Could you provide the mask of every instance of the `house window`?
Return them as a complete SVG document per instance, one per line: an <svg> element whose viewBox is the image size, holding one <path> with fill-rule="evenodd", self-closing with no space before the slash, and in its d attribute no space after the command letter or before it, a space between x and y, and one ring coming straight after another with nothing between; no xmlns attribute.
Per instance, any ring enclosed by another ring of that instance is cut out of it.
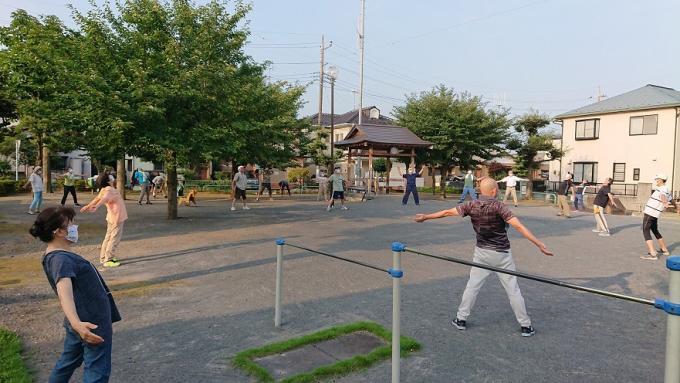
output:
<svg viewBox="0 0 680 383"><path fill-rule="evenodd" d="M633 180L635 181L639 181L640 177L640 169L638 168L634 168L633 171Z"/></svg>
<svg viewBox="0 0 680 383"><path fill-rule="evenodd" d="M639 116L631 117L630 120L629 135L656 135L658 128L658 115L653 115Z"/></svg>
<svg viewBox="0 0 680 383"><path fill-rule="evenodd" d="M588 120L582 120L576 121L575 138L577 140L590 140L599 138L600 119L590 119Z"/></svg>
<svg viewBox="0 0 680 383"><path fill-rule="evenodd" d="M573 165L573 181L578 183L583 182L597 182L597 162L575 162Z"/></svg>
<svg viewBox="0 0 680 383"><path fill-rule="evenodd" d="M624 163L614 163L613 166L613 177L612 177L614 182L625 182L625 172L626 164Z"/></svg>

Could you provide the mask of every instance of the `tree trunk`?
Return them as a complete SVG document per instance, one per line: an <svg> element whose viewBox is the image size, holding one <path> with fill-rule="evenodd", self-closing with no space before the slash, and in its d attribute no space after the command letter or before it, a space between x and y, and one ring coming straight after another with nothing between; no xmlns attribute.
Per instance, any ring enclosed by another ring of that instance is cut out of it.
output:
<svg viewBox="0 0 680 383"><path fill-rule="evenodd" d="M50 162L49 157L49 148L45 145L43 145L42 150L42 162L43 176L44 190L48 193L52 193L51 180Z"/></svg>
<svg viewBox="0 0 680 383"><path fill-rule="evenodd" d="M117 159L116 173L117 177L116 182L117 180L117 188L124 201L125 199L125 192L126 178L125 159Z"/></svg>
<svg viewBox="0 0 680 383"><path fill-rule="evenodd" d="M446 178L448 175L448 166L444 166L440 168L441 178L440 184L441 194L441 199L446 199Z"/></svg>
<svg viewBox="0 0 680 383"><path fill-rule="evenodd" d="M173 220L178 218L177 186L178 183L177 178L177 165L174 159L166 162L165 167L167 179L167 193L168 197L167 214L167 219Z"/></svg>
<svg viewBox="0 0 680 383"><path fill-rule="evenodd" d="M432 194L433 196L436 195L436 189L435 182L436 184L435 172L435 168L434 166L430 166L429 170L431 171L432 189Z"/></svg>
<svg viewBox="0 0 680 383"><path fill-rule="evenodd" d="M528 200L532 200L533 198L533 181L531 180L531 176L530 174L529 179L530 179L527 184L525 198Z"/></svg>

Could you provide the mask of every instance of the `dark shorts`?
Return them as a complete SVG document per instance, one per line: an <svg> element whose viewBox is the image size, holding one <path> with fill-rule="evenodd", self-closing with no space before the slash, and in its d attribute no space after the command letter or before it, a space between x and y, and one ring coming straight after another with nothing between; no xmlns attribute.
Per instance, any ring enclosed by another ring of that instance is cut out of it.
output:
<svg viewBox="0 0 680 383"><path fill-rule="evenodd" d="M271 187L271 183L265 182L263 182L260 186L259 191L261 192L265 190L266 188L271 194L272 189Z"/></svg>
<svg viewBox="0 0 680 383"><path fill-rule="evenodd" d="M334 191L333 194L333 199L344 199L344 191Z"/></svg>
<svg viewBox="0 0 680 383"><path fill-rule="evenodd" d="M652 233L658 239L663 238L661 234L658 229L658 219L647 214L644 214L643 219L643 236L646 241L652 240Z"/></svg>
<svg viewBox="0 0 680 383"><path fill-rule="evenodd" d="M238 189L240 188L235 188L234 197L236 199L240 199L245 200L246 198L246 190Z"/></svg>

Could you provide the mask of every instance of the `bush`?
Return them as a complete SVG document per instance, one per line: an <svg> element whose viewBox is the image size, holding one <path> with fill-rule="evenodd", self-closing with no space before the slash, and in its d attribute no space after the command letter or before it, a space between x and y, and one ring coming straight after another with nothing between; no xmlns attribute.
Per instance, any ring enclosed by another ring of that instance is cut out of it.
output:
<svg viewBox="0 0 680 383"><path fill-rule="evenodd" d="M304 182L310 180L310 173L309 169L305 168L297 167L299 168L291 168L287 170L287 175L289 183L290 182L296 182L300 181Z"/></svg>
<svg viewBox="0 0 680 383"><path fill-rule="evenodd" d="M5 196L15 194L22 190L22 187L25 182L25 180L16 181L12 179L0 179L0 196Z"/></svg>
<svg viewBox="0 0 680 383"><path fill-rule="evenodd" d="M185 180L193 180L197 179L197 173L194 171L190 169L183 169L183 170L181 173L184 177Z"/></svg>
<svg viewBox="0 0 680 383"><path fill-rule="evenodd" d="M87 180L81 179L77 179L73 181L77 191L83 191L90 190L90 189L87 184ZM57 179L55 185L57 189L63 189L64 180L62 179Z"/></svg>
<svg viewBox="0 0 680 383"><path fill-rule="evenodd" d="M223 171L216 171L214 174L216 180L230 180L232 179L231 174L231 172Z"/></svg>

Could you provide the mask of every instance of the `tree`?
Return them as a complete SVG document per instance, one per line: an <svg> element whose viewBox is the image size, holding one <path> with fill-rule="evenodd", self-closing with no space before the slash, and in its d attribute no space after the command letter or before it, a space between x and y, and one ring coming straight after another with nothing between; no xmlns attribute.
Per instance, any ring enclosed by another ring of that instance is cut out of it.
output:
<svg viewBox="0 0 680 383"><path fill-rule="evenodd" d="M78 77L73 75L78 69L72 57L76 57L79 34L65 27L56 16L48 16L38 19L21 10L13 12L10 26L0 28L0 77L3 81L3 97L16 107L16 114L20 121L19 129L36 142L41 151L40 154L44 171L45 191L51 191L51 179L49 157L50 150L71 150L77 148L78 134L74 129L76 104L70 97L73 93L68 90L78 88L78 84L72 81Z"/></svg>
<svg viewBox="0 0 680 383"><path fill-rule="evenodd" d="M399 124L408 128L420 137L434 143L433 149L417 151L418 161L440 169L442 177L441 188L442 199L446 197L445 180L452 165L457 165L463 168L475 165L480 161L491 158L502 149L501 145L507 137L510 122L505 111L488 110L480 98L466 93L456 93L442 84L430 90L407 96L406 105L395 107L394 114Z"/></svg>
<svg viewBox="0 0 680 383"><path fill-rule="evenodd" d="M384 158L378 158L373 160L373 170L378 173L382 178L387 170L387 160Z"/></svg>
<svg viewBox="0 0 680 383"><path fill-rule="evenodd" d="M536 111L532 111L519 117L512 122L516 133L507 143L507 149L515 151L516 165L515 169L518 175L530 177L537 168L541 161L537 159L538 152L547 152L552 160L559 159L563 154L562 150L553 145L553 135L541 133L542 130L551 123L551 118ZM527 198L532 199L533 182L529 182L527 186Z"/></svg>

